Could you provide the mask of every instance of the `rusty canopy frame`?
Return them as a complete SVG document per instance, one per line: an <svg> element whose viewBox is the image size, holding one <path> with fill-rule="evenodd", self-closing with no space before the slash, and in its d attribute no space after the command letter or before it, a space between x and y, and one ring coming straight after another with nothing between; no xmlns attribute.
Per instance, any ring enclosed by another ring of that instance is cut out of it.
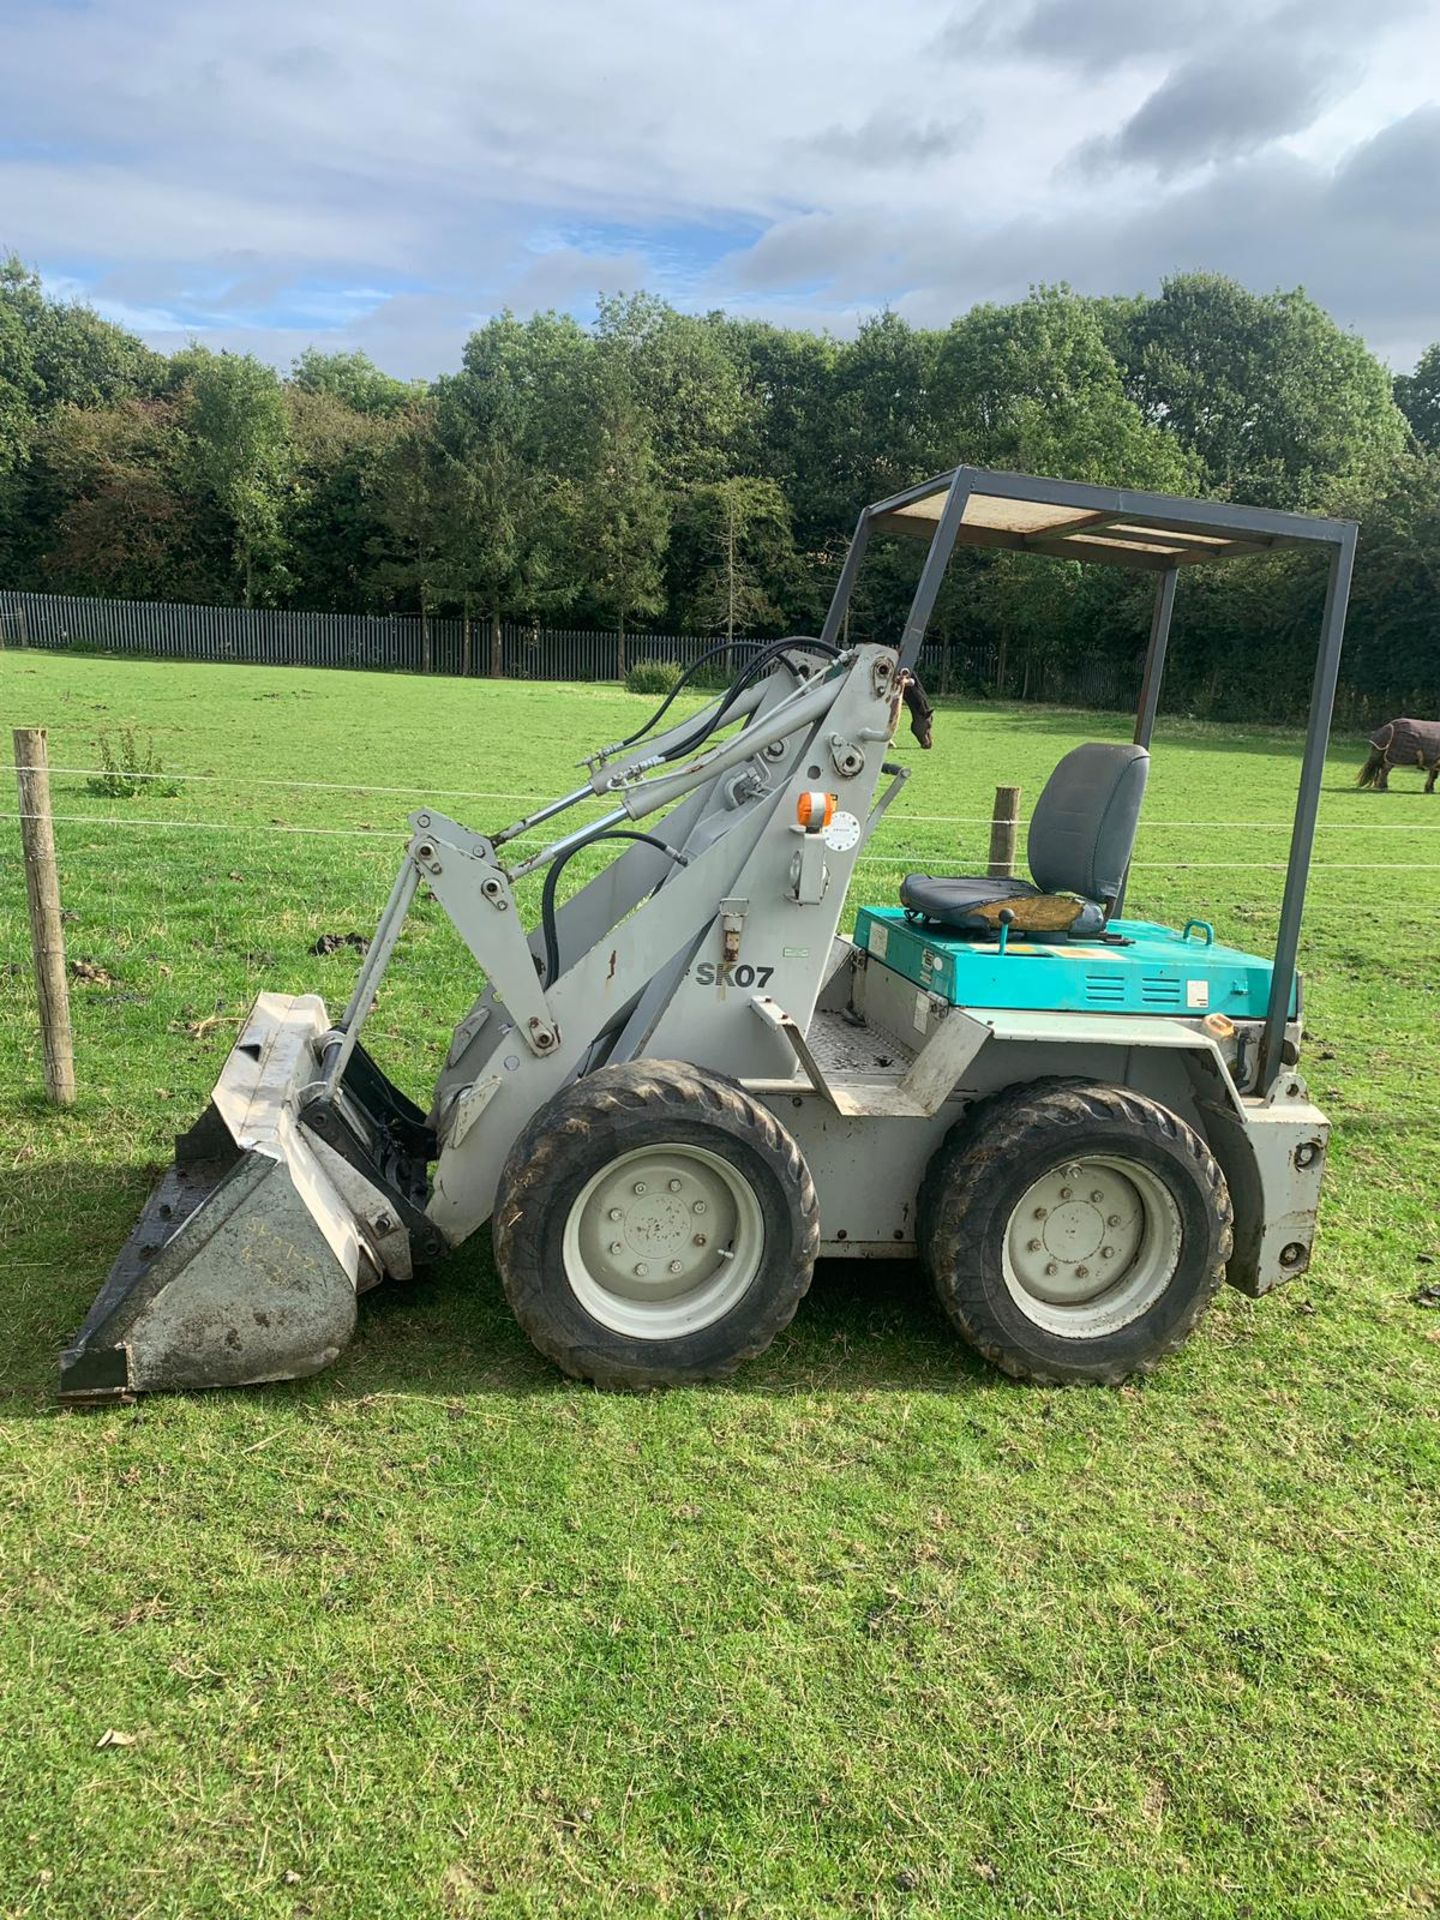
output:
<svg viewBox="0 0 1440 1920"><path fill-rule="evenodd" d="M1329 569L1261 1049L1259 1089L1267 1093L1282 1070L1284 1037L1294 982L1357 538L1355 522L962 466L871 505L860 515L822 631L823 640L837 642L869 539L877 531L928 540L929 546L900 642L901 666L917 662L950 557L958 546L987 547L1155 574L1154 606L1133 736L1136 743L1149 748L1160 697L1179 572L1192 565L1221 563L1289 548L1320 549L1329 555Z"/></svg>

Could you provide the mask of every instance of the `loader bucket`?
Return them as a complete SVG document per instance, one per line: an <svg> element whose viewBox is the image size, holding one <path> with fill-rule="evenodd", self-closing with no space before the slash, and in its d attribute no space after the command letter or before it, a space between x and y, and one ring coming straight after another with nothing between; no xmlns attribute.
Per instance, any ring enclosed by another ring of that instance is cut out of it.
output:
<svg viewBox="0 0 1440 1920"><path fill-rule="evenodd" d="M246 1385L311 1375L332 1362L354 1333L357 1293L388 1273L409 1276L409 1237L397 1206L301 1120L305 1095L318 1073L317 1046L330 1027L319 996L260 995L197 1124L177 1139L176 1161L154 1191L76 1337L61 1356L61 1399L71 1403L114 1401L147 1390Z"/></svg>

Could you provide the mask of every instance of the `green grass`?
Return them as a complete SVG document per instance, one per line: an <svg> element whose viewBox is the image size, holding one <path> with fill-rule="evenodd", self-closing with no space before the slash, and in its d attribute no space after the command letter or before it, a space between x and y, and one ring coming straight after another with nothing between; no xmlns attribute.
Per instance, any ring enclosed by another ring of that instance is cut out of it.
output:
<svg viewBox="0 0 1440 1920"><path fill-rule="evenodd" d="M1359 748L1337 747L1326 792L1307 947L1308 1079L1338 1125L1318 1255L1302 1283L1255 1305L1227 1292L1189 1347L1142 1389L1028 1392L990 1373L951 1338L909 1267L823 1268L790 1333L733 1386L621 1400L562 1381L509 1321L483 1237L421 1283L367 1296L358 1340L330 1374L298 1387L163 1399L92 1416L56 1412L53 1365L260 984L345 996L358 957L308 953L321 932L368 932L389 888L409 807L428 798L489 829L567 785L582 748L625 732L648 704L619 692L0 654L0 718L49 725L55 766L93 768L99 732L134 723L189 780L173 798L99 799L71 772L54 779L70 955L98 972L73 988L81 1103L63 1116L42 1105L14 821L0 891L0 1499L0 1915L381 1915L1396 1915L1440 1905L1436 1596L1440 1588L1440 1317L1414 1301L1440 1259L1440 872L1339 871L1328 863L1440 863L1440 803L1349 788ZM1255 945L1272 932L1280 875L1243 864L1283 860L1284 831L1182 822L1283 822L1294 792L1295 738L1163 725L1130 905ZM863 887L886 900L906 865L982 857L986 817L996 780L1021 780L1029 804L1061 751L1082 737L1124 737L1120 716L945 710ZM418 906L366 1037L413 1091L427 1087L474 976L434 903ZM372 838L282 833L276 826L379 829ZM297 778L338 783L333 792L253 784ZM446 787L516 796L446 801Z"/></svg>

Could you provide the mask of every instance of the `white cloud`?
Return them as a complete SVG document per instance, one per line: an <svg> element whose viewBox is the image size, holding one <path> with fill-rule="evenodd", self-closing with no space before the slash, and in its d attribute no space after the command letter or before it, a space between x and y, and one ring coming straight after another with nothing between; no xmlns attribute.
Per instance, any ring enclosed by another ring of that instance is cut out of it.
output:
<svg viewBox="0 0 1440 1920"><path fill-rule="evenodd" d="M1244 270L1265 285L1300 279L1399 358L1440 308L1413 230L1347 211L1364 171L1334 174L1337 153L1380 154L1393 189L1426 206L1409 173L1429 156L1424 140L1383 148L1374 138L1425 104L1440 66L1440 20L1432 6L1386 38L1404 0L1372 0L1362 45L1337 0L1155 0L1011 0L957 9L945 0L817 0L780 10L761 0L679 7L657 0L553 0L544 9L507 0L419 0L399 11L386 0L94 1L11 14L0 84L0 244L82 284L108 311L141 319L149 334L248 345L283 363L307 339L362 345L402 374L453 365L466 329L498 306L582 305L595 290L648 285L684 302L737 305L849 329L859 311L887 302L940 321L976 297L1012 297L1040 278L1131 289L1180 264ZM1307 64L1268 73L1247 110L1195 81L1218 30L1243 35L1284 13L1273 44L1294 32ZM1102 140L1113 164L1101 190L1071 164L1077 151ZM1260 184L1208 197L1181 165L1207 173ZM1356 64L1344 97L1330 97L1330 54Z"/></svg>

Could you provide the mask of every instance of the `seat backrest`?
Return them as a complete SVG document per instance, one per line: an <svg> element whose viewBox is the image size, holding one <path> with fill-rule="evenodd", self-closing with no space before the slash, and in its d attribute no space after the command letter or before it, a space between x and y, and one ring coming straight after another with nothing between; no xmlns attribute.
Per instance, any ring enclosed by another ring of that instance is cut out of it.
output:
<svg viewBox="0 0 1440 1920"><path fill-rule="evenodd" d="M1149 751L1136 745L1092 743L1074 748L1056 765L1032 813L1027 840L1028 861L1034 882L1046 893L1070 892L1097 903L1111 903L1117 896L1132 853L1149 766Z"/></svg>

